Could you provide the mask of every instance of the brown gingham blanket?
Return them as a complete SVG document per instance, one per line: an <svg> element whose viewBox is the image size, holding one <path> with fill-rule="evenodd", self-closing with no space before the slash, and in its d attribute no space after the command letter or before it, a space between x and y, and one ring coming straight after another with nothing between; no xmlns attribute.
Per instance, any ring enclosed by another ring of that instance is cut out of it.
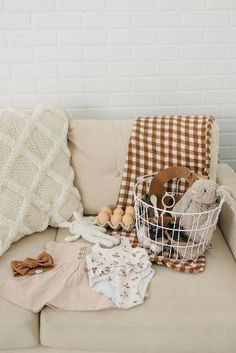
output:
<svg viewBox="0 0 236 353"><path fill-rule="evenodd" d="M128 147L128 151L125 165L122 176L121 186L119 194L117 206L124 208L128 205L133 205L134 201L133 194L133 188L137 181L138 177L157 172L166 168L178 165L187 167L193 172L201 175L208 176L210 165L211 134L214 118L210 116L158 116L154 117L137 118L134 123ZM155 256L150 253L150 259L154 262L161 264L181 272L192 273L197 273L203 271L205 267L205 258L203 255L194 261L184 261L171 259L161 256ZM135 247L139 245L138 239L135 231L129 232L119 231L112 233L130 237L131 246ZM181 190L185 191L186 184L181 184Z"/></svg>

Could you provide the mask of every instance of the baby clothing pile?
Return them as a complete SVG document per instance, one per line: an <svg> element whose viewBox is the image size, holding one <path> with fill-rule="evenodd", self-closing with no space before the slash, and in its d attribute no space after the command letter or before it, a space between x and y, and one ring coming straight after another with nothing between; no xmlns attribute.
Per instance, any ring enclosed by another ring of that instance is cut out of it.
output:
<svg viewBox="0 0 236 353"><path fill-rule="evenodd" d="M122 238L121 243L118 247L111 249L102 249L98 243L92 247L91 252L87 257L86 261L87 263L90 286L96 291L104 294L108 297L120 308L129 308L142 303L144 299L147 288L154 274L147 252L142 248L132 248L128 239L126 238Z"/></svg>
<svg viewBox="0 0 236 353"><path fill-rule="evenodd" d="M40 311L45 305L59 309L66 310L98 310L115 307L126 309L141 304L145 297L148 286L154 274L147 252L142 248L132 248L128 239L122 237L119 245L111 249L103 248L98 244L93 245L88 244L57 242L53 241L48 243L45 248L44 260L52 259L47 270L43 270L42 264L40 255L35 261L14 262L15 276L7 280L0 288L0 296L11 302L34 312ZM19 270L23 267L28 269L33 263L36 268L41 267L33 272L27 273L24 276L24 271L19 274Z"/></svg>

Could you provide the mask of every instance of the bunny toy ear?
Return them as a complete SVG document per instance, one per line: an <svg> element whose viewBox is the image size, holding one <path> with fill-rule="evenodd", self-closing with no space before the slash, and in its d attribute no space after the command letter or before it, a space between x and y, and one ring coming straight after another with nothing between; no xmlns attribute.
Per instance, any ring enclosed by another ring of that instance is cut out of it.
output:
<svg viewBox="0 0 236 353"><path fill-rule="evenodd" d="M78 212L74 211L73 214L75 220L81 220L82 218L81 214Z"/></svg>
<svg viewBox="0 0 236 353"><path fill-rule="evenodd" d="M216 196L219 197L223 197L235 214L236 216L236 196L232 191L231 189L226 186L222 185L220 186L218 186L216 190Z"/></svg>

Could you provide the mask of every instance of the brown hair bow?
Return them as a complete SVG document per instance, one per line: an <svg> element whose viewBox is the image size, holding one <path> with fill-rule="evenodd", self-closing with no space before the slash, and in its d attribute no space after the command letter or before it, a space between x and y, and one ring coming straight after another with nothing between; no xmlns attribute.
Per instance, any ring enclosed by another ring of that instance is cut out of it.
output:
<svg viewBox="0 0 236 353"><path fill-rule="evenodd" d="M26 259L22 261L14 260L16 261L11 261L11 267L13 271L13 275L15 276L34 275L34 274L47 271L54 267L54 262L52 257L46 252L42 252L37 258L37 259L30 258L26 258Z"/></svg>

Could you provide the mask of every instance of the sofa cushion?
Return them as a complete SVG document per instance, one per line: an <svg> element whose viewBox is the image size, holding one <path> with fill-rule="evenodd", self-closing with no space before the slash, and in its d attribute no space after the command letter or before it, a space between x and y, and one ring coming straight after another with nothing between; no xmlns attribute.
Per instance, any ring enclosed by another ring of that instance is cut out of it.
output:
<svg viewBox="0 0 236 353"><path fill-rule="evenodd" d="M0 298L0 349L30 347L37 345L39 338L39 314L34 314L30 311L24 309L6 301ZM0 257L0 284L10 276L12 276L10 268L10 261L14 259L23 259L29 256L36 257L44 249L44 245L49 241L54 239L56 235L56 229L50 228L41 233L36 233L26 237L13 244L11 248L6 253Z"/></svg>
<svg viewBox="0 0 236 353"><path fill-rule="evenodd" d="M219 226L234 256L236 261L236 238L235 234L236 226L236 214L226 201L223 205L222 210L220 214L219 221ZM224 185L228 187L231 191L232 195L236 201L236 174L234 170L227 164L218 164L217 181L219 185Z"/></svg>
<svg viewBox="0 0 236 353"><path fill-rule="evenodd" d="M70 219L75 210L82 210L79 192L73 185L74 173L70 163L70 152L67 145L68 121L68 115L64 110L45 105L39 105L31 112L19 112L12 110L8 110L0 112L0 255L8 249L11 244L25 235L44 230L49 226L58 226L63 222Z"/></svg>
<svg viewBox="0 0 236 353"><path fill-rule="evenodd" d="M143 305L127 310L114 309L97 312L62 312L46 307L41 313L41 328L40 332L41 342L45 346L76 349L80 350L126 352L159 352L192 353L206 352L211 353L231 353L235 350L236 342L236 302L235 298L236 288L236 266L234 260L220 231L217 228L213 241L213 250L207 254L207 264L205 272L195 275L178 273L163 267L155 266L156 275L151 283L150 296ZM64 237L65 231L58 237L61 241Z"/></svg>
<svg viewBox="0 0 236 353"><path fill-rule="evenodd" d="M122 173L126 157L129 139L132 127L132 121L102 121L90 120L86 121L80 120L71 120L68 134L69 146L72 157L72 163L75 173L75 184L80 190L84 208L84 213L88 215L97 214L102 206L107 205L113 208L116 204L120 187Z"/></svg>

